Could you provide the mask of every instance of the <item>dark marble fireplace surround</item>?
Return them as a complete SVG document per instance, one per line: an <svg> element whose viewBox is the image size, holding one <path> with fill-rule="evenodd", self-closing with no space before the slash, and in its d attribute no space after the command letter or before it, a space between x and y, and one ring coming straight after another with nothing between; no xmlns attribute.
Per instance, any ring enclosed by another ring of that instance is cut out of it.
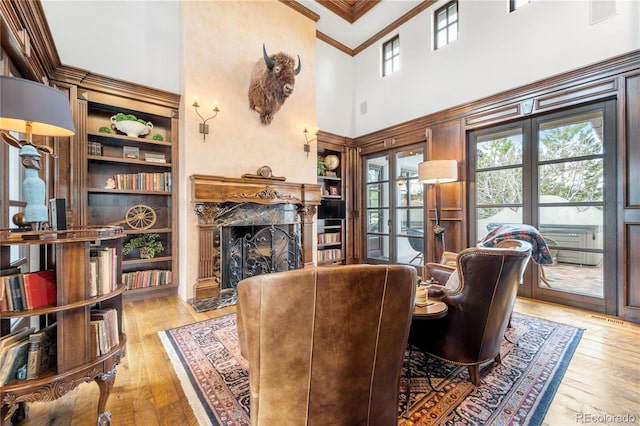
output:
<svg viewBox="0 0 640 426"><path fill-rule="evenodd" d="M312 224L321 195L320 186L316 184L289 183L285 181L259 178L235 178L205 175L191 175L193 208L198 218L199 251L198 256L198 277L194 290L194 299L215 298L233 290L238 280L238 258L239 244L234 247L229 243L245 236L251 240L251 234L261 232L260 242L246 252L252 252L254 257L249 262L249 274L268 273L278 270L291 269L291 264L298 255L300 268L313 264L312 247ZM271 236L275 237L274 245L268 240Z"/></svg>

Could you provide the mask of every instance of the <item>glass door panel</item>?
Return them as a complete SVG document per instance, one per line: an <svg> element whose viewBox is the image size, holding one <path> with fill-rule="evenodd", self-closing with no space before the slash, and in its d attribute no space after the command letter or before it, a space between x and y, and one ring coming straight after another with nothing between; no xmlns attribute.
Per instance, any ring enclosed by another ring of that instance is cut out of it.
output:
<svg viewBox="0 0 640 426"><path fill-rule="evenodd" d="M520 126L494 130L479 136L476 143L475 162L475 202L476 232L477 242L484 238L493 227L506 223L523 223L523 202L524 198L523 177L523 130Z"/></svg>
<svg viewBox="0 0 640 426"><path fill-rule="evenodd" d="M424 156L422 148L403 151L395 153L396 186L395 221L395 263L422 265L424 261L425 242L424 235L424 185L418 182L418 164L423 161Z"/></svg>
<svg viewBox="0 0 640 426"><path fill-rule="evenodd" d="M365 171L366 175L366 209L367 215L366 248L367 258L379 261L389 261L390 252L389 247L389 228L390 216L389 203L390 199L389 188L389 160L387 155L366 159Z"/></svg>
<svg viewBox="0 0 640 426"><path fill-rule="evenodd" d="M423 185L418 182L418 164L424 160L424 150L421 146L399 150L393 150L383 154L366 158L364 167L366 186L365 198L366 218L365 243L368 263L378 263L383 262L422 265L424 257L424 200Z"/></svg>
<svg viewBox="0 0 640 426"><path fill-rule="evenodd" d="M555 262L551 265L542 267L539 285L555 291L572 293L599 298L604 298L603 276L604 264L603 224L604 220L604 148L603 131L604 115L603 110L600 109L540 122L538 128L538 215L539 229L550 247Z"/></svg>
<svg viewBox="0 0 640 426"><path fill-rule="evenodd" d="M539 230L551 250L553 265L537 265L532 262L524 285L519 292L527 296L577 306L605 306L605 294L616 295L603 280L605 267L614 270L615 261L604 254L606 250L615 251L615 237L605 239L605 200L615 200L615 182L605 182L607 159L604 153L615 150L614 121L612 111L615 107L614 103L603 103L545 116L537 117L470 133L470 166L473 178L471 203L475 226L471 233L477 243L494 227L508 223L524 223L533 225Z"/></svg>

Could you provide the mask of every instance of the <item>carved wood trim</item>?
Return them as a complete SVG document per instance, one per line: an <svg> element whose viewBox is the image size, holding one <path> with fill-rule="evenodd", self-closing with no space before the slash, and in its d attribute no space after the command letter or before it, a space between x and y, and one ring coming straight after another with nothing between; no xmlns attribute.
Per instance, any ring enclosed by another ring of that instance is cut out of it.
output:
<svg viewBox="0 0 640 426"><path fill-rule="evenodd" d="M291 183L266 179L257 179L235 178L205 175L192 175L192 201L200 203L245 202L253 202L259 204L292 204L319 205L321 197L320 185L310 184Z"/></svg>
<svg viewBox="0 0 640 426"><path fill-rule="evenodd" d="M2 405L11 405L23 402L41 402L52 401L63 396L83 383L98 379L103 380L106 376L115 378L116 370L115 366L119 364L121 360L125 355L126 336L121 333L119 346L109 354L96 359L89 363L52 377L48 375L14 385L5 386L2 391L0 401Z"/></svg>
<svg viewBox="0 0 640 426"><path fill-rule="evenodd" d="M535 107L534 112L542 111L562 107L579 102L583 102L600 99L610 95L618 90L617 80L613 77L605 80L581 85L556 92L551 93L547 95L535 99Z"/></svg>

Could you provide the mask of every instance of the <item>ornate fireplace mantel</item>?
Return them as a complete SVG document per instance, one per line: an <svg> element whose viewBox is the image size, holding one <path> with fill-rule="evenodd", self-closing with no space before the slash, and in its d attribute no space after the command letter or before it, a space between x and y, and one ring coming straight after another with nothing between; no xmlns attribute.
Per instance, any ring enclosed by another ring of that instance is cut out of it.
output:
<svg viewBox="0 0 640 426"><path fill-rule="evenodd" d="M195 299L220 296L220 260L214 245L219 244L220 228L228 217L231 211L250 203L266 206L292 205L300 219L301 225L302 265L313 265L313 236L312 225L317 206L321 201L321 186L316 184L291 183L275 179L249 178L236 178L196 174L191 176L192 196L195 212L198 216L199 240L199 272L194 294Z"/></svg>

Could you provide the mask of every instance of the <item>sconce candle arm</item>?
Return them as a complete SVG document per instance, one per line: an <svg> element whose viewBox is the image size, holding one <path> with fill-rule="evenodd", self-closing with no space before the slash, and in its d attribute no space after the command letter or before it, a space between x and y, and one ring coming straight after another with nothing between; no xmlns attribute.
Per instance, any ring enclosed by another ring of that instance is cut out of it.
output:
<svg viewBox="0 0 640 426"><path fill-rule="evenodd" d="M203 134L203 143L206 138L206 136L209 132L209 130L207 122L212 119L216 117L220 111L218 105L216 104L213 109L214 114L207 118L203 117L198 110L200 106L198 103L197 98L192 105L194 107L195 111L198 116L202 121L199 125L199 132Z"/></svg>
<svg viewBox="0 0 640 426"><path fill-rule="evenodd" d="M313 139L309 140L308 137L308 130L306 126L305 125L304 131L303 131L305 139L304 150L307 154L307 158L309 157L310 147L310 143L316 141L317 139L317 137Z"/></svg>

